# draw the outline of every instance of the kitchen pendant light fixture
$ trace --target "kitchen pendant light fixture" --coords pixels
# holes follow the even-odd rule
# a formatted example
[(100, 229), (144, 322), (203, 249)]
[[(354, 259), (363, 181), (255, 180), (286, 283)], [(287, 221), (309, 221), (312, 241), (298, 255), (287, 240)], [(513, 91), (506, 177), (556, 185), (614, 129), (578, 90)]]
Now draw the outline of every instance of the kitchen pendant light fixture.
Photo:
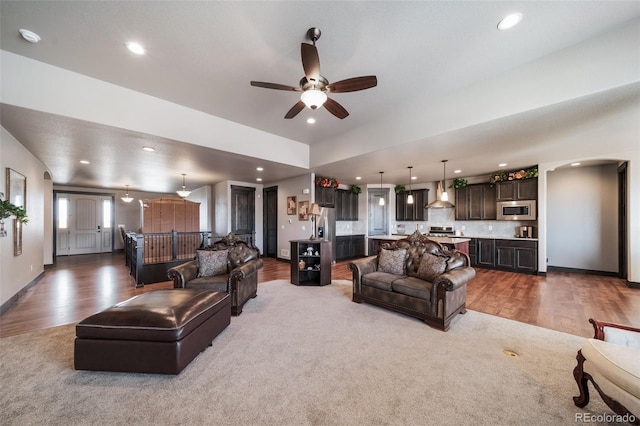
[(129, 185), (126, 185), (126, 195), (123, 197), (121, 197), (121, 200), (126, 203), (129, 203), (133, 201), (135, 199), (131, 197), (130, 198), (128, 191)]
[(449, 160), (442, 160), (443, 166), (443, 179), (440, 183), (439, 181), (438, 184), (436, 200), (432, 203), (426, 206), (428, 208), (452, 208), (455, 206), (450, 202), (448, 200), (448, 195), (445, 188), (446, 172), (446, 162)]
[(385, 205), (385, 201), (383, 192), (382, 183), (382, 176), (384, 172), (382, 171), (380, 171), (380, 195), (379, 204), (380, 206), (384, 206)]
[(412, 170), (412, 166), (408, 166), (409, 171), (410, 171), (409, 190), (409, 194), (407, 198), (407, 204), (413, 204), (414, 202), (414, 198), (411, 192), (411, 188)]
[(177, 191), (176, 191), (179, 196), (183, 198), (186, 198), (189, 194), (190, 196), (191, 191), (186, 190), (186, 184), (185, 180), (186, 174), (182, 173), (183, 178), (183, 182), (182, 189)]

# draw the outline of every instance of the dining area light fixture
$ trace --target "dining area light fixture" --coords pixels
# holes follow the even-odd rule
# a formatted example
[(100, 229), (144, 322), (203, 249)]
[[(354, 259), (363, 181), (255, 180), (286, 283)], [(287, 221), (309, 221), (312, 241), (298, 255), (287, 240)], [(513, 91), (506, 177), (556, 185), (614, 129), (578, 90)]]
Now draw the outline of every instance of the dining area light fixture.
[(381, 206), (385, 206), (385, 201), (383, 192), (382, 183), (383, 171), (380, 171), (380, 194), (379, 205)]
[(409, 187), (409, 194), (407, 198), (407, 204), (414, 204), (414, 198), (411, 191), (412, 170), (412, 168), (414, 166), (408, 166), (409, 172), (410, 172)]
[(177, 191), (176, 191), (179, 196), (183, 198), (186, 198), (191, 192), (186, 189), (186, 174), (183, 173), (182, 175), (183, 179), (182, 189)]
[(123, 197), (121, 197), (121, 200), (126, 203), (129, 203), (133, 201), (135, 199), (131, 197), (130, 198), (128, 190), (129, 186), (130, 185), (126, 185), (126, 195)]

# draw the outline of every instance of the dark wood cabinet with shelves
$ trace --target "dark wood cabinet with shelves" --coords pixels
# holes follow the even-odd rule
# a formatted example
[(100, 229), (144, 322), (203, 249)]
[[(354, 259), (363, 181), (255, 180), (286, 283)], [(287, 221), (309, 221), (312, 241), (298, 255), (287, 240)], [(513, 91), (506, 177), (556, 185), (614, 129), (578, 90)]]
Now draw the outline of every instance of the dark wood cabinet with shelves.
[(358, 194), (352, 192), (347, 190), (343, 190), (337, 189), (335, 197), (336, 219), (338, 221), (358, 221)]
[(538, 188), (538, 179), (534, 178), (530, 179), (518, 180), (512, 181), (500, 182), (496, 184), (496, 201), (528, 200), (537, 200)]
[(492, 268), (495, 266), (495, 239), (481, 239), (477, 239), (477, 266), (480, 266)]
[(455, 216), (456, 220), (494, 220), (497, 218), (496, 203), (496, 188), (489, 184), (475, 184), (456, 189), (455, 196), (456, 200), (455, 209)]
[[(331, 259), (332, 255), (331, 248), (331, 242), (323, 240), (292, 240), (290, 243), (291, 265), (291, 283), (297, 285), (324, 285), (331, 284)], [(301, 261), (305, 263), (303, 267)]]
[(322, 207), (334, 208), (336, 201), (336, 188), (323, 187), (316, 184), (315, 189), (315, 198), (316, 202)]
[(336, 261), (344, 260), (359, 257), (364, 257), (365, 253), (365, 239), (364, 235), (350, 235), (346, 236), (336, 236)]
[[(428, 209), (425, 208), (426, 202), (428, 198), (428, 189), (404, 191), (396, 193), (396, 221), (424, 221), (428, 220)], [(407, 200), (410, 193), (414, 198), (414, 204), (408, 204)]]

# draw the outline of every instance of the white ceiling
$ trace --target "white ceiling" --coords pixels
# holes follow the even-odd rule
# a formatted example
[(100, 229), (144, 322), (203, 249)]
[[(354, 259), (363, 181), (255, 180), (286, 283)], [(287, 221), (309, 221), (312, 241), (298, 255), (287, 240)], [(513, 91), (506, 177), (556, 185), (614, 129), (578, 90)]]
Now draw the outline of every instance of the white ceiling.
[[(385, 183), (407, 183), (409, 164), (421, 183), (442, 178), (441, 159), (448, 159), (447, 178), (453, 177), (453, 169), (462, 169), (460, 176), (489, 175), (501, 161), (513, 168), (586, 156), (615, 127), (626, 128), (639, 118), (640, 80), (638, 49), (635, 54), (606, 47), (628, 32), (640, 50), (640, 1), (602, 1), (338, 2), (90, 1), (0, 1), (0, 47), (4, 50), (237, 123), (237, 129), (248, 127), (310, 146), (309, 168), (276, 159), (233, 153), (233, 139), (215, 141), (213, 150), (186, 138), (181, 140), (66, 116), (62, 111), (43, 111), (3, 99), (0, 119), (4, 127), (48, 167), (56, 184), (78, 186), (133, 189), (156, 192), (173, 192), (185, 172), (190, 188), (227, 180), (251, 182), (260, 174), (265, 184), (312, 171), (354, 184), (358, 174), (364, 183), (379, 183), (379, 171), (385, 171)], [(282, 118), (298, 99), (298, 93), (250, 87), (251, 79), (295, 86), (303, 75), (299, 49), (308, 29), (315, 26), (323, 32), (317, 43), (323, 75), (330, 81), (371, 74), (378, 77), (378, 86), (365, 91), (330, 95), (351, 113), (342, 121), (323, 110), (305, 110), (292, 120)], [(495, 28), (499, 20), (512, 10), (525, 15), (521, 25), (502, 33)], [(138, 40), (149, 50), (147, 55), (135, 58), (123, 46), (129, 40)], [(43, 38), (39, 44), (29, 44), (18, 36), (19, 28), (31, 29)], [(607, 64), (626, 63), (632, 74), (605, 72)], [(150, 144), (158, 150), (151, 155), (139, 149)], [(96, 108), (110, 109), (109, 103), (96, 99)], [(584, 75), (574, 69), (581, 60), (586, 64)], [(91, 157), (91, 168), (83, 167), (78, 160)], [(619, 149), (626, 149), (636, 140), (620, 142)], [(579, 153), (571, 142), (579, 138), (582, 148)], [(318, 120), (313, 126), (305, 122), (311, 115)], [(260, 138), (242, 143), (260, 144)], [(257, 174), (255, 166), (266, 168)]]

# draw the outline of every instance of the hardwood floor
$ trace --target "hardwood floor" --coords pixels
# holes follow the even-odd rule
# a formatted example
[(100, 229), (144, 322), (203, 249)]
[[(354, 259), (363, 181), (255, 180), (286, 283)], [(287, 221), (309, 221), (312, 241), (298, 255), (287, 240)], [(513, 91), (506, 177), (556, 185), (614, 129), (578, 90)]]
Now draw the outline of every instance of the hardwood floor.
[[(623, 280), (609, 277), (550, 272), (547, 277), (542, 277), (490, 270), (476, 269), (477, 277), (468, 284), (467, 308), (473, 310), (584, 337), (592, 337), (593, 331), (588, 319), (592, 317), (602, 320), (636, 326), (640, 326), (640, 290), (627, 288)], [(79, 321), (92, 314), (138, 294), (155, 289), (173, 287), (171, 282), (155, 283), (136, 289), (125, 265), (123, 253), (58, 257), (54, 267), (47, 268), (41, 280), (25, 292), (0, 318), (0, 337), (6, 337), (45, 328)], [(265, 265), (259, 272), (259, 283), (277, 279), (289, 279), (289, 263), (265, 258)], [(352, 280), (346, 261), (332, 265), (332, 279)]]

